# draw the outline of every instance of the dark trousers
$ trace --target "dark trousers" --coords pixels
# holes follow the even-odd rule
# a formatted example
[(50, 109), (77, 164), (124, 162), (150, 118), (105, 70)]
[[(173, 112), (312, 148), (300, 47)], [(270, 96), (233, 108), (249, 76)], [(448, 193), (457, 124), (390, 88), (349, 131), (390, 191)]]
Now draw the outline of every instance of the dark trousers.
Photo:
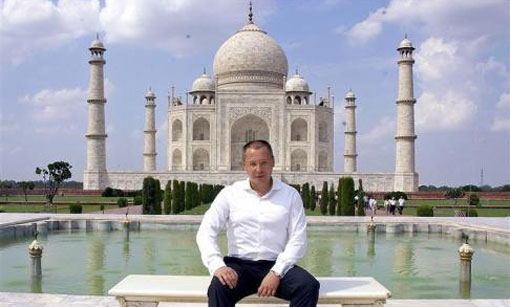
[[(263, 279), (271, 269), (275, 262), (266, 260), (256, 261), (245, 260), (232, 257), (225, 257), (224, 260), (227, 266), (235, 270), (238, 275), (238, 280), (237, 285), (234, 289), (230, 289), (227, 285), (223, 286), (218, 279), (214, 276), (208, 289), (209, 307), (232, 307), (243, 298), (249, 295), (256, 293)], [(320, 284), (310, 273), (298, 266), (295, 266), (289, 270), (281, 280), (275, 295), (277, 297), (289, 301), (291, 307), (315, 307), (317, 304)]]

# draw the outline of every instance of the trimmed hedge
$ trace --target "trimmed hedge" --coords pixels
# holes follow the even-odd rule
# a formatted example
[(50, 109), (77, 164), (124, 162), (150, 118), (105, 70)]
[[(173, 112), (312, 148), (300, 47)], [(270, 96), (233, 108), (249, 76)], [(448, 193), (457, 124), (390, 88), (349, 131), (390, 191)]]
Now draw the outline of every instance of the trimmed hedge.
[(83, 210), (83, 208), (79, 201), (74, 204), (71, 204), (69, 207), (70, 213), (73, 214), (81, 214)]
[(417, 216), (428, 217), (433, 217), (434, 215), (433, 211), (433, 207), (428, 205), (422, 205), (417, 208)]
[(118, 199), (117, 202), (118, 206), (121, 207), (126, 207), (128, 206), (128, 202), (127, 198), (122, 197)]

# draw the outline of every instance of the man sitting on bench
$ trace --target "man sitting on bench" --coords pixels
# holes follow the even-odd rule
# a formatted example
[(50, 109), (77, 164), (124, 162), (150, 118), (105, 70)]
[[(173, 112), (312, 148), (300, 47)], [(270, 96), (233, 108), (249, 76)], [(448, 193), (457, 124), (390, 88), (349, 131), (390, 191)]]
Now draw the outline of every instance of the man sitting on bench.
[[(290, 301), (290, 307), (311, 307), (317, 305), (320, 284), (309, 272), (294, 264), (305, 254), (307, 244), (306, 237), (306, 222), (301, 197), (295, 189), (271, 176), (274, 165), (274, 157), (270, 144), (262, 140), (248, 142), (243, 148), (243, 166), (249, 178), (235, 183), (223, 189), (217, 196), (204, 216), (197, 234), (197, 242), (203, 262), (213, 277), (208, 290), (209, 307), (226, 307), (233, 306), (244, 297), (255, 293), (263, 297), (274, 296)], [(221, 230), (227, 228), (228, 256), (222, 258), (218, 242), (218, 236)]]

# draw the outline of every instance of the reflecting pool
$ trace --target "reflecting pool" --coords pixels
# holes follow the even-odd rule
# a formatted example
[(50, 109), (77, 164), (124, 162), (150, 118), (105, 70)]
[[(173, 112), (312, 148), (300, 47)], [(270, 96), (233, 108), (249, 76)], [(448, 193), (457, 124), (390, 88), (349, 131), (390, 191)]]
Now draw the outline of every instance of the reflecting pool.
[[(30, 275), (30, 260), (27, 248), (32, 238), (0, 241), (0, 292), (35, 292), (92, 295), (105, 295), (109, 288), (129, 274), (208, 275), (201, 262), (195, 240), (196, 227), (175, 227), (169, 226), (165, 229), (130, 231), (89, 231), (77, 230), (53, 231), (38, 238), (44, 248), (42, 262), (43, 274), (41, 280), (31, 280)], [(459, 258), (457, 250), (462, 240), (435, 234), (403, 234), (340, 232), (333, 229), (309, 230), (309, 246), (307, 255), (299, 264), (318, 276), (372, 276), (390, 290), (394, 299), (432, 299), (465, 298), (460, 292), (458, 279), (459, 271)], [(472, 275), (471, 298), (507, 298), (510, 287), (510, 250), (504, 246), (474, 240), (471, 245), (475, 250), (472, 263)], [(220, 242), (224, 251), (227, 242), (223, 236)]]

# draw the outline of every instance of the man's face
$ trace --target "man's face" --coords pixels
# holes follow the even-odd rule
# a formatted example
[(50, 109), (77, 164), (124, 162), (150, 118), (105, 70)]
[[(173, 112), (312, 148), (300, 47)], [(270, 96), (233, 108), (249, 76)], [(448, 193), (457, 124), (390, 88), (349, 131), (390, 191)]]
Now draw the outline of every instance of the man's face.
[(247, 173), (249, 177), (252, 184), (270, 184), (274, 161), (266, 147), (262, 147), (258, 149), (248, 148), (245, 153), (244, 164), (244, 169)]

